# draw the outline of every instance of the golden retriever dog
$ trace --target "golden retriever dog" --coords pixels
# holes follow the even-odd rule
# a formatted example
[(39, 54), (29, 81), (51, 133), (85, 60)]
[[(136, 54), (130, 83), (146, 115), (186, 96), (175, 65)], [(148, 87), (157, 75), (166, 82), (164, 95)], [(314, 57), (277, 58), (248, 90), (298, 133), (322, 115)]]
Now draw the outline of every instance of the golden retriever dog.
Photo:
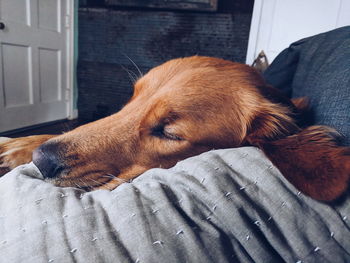
[(306, 104), (305, 99), (296, 99), (292, 101), (282, 95), (279, 91), (268, 85), (257, 71), (249, 66), (216, 58), (194, 56), (185, 58), (174, 59), (152, 69), (135, 83), (133, 96), (123, 109), (117, 113), (105, 118), (82, 126), (61, 135), (40, 135), (6, 140), (0, 143), (0, 165), (2, 174), (18, 165), (33, 161), (42, 173), (46, 181), (62, 187), (72, 186), (90, 190), (100, 188), (113, 189), (122, 183), (136, 177), (148, 169), (155, 167), (169, 168), (179, 161), (212, 149), (230, 148), (250, 145), (259, 147), (288, 180), (302, 192), (318, 200), (329, 201), (336, 199), (346, 191), (350, 172), (350, 148), (337, 146), (336, 133), (332, 128), (321, 126), (301, 128), (299, 124), (300, 114), (305, 110)]

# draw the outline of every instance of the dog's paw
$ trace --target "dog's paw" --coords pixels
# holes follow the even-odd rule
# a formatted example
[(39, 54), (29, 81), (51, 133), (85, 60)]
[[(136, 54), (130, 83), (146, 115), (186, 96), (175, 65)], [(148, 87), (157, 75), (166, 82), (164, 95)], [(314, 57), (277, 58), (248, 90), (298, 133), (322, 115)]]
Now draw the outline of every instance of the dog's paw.
[(14, 139), (4, 137), (0, 137), (0, 176), (1, 176), (18, 166), (24, 164), (31, 162), (32, 158), (32, 153), (34, 150), (36, 148), (54, 136), (55, 135), (35, 135), (37, 136), (32, 136), (17, 138), (12, 138)]

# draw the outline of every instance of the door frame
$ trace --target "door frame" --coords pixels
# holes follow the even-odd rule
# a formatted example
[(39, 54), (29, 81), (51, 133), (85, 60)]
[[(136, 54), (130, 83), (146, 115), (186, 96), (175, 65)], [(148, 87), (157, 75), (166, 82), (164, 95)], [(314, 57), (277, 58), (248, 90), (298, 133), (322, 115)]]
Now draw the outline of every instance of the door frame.
[(78, 0), (67, 0), (66, 5), (66, 11), (64, 25), (66, 28), (66, 43), (67, 47), (66, 52), (66, 63), (67, 61), (66, 70), (67, 70), (66, 79), (67, 86), (66, 87), (65, 98), (67, 102), (67, 119), (74, 119), (78, 117), (78, 110), (74, 108), (75, 103), (74, 87), (75, 89), (75, 75), (76, 71), (75, 58), (75, 38), (76, 34), (75, 29), (75, 10), (76, 6), (74, 2)]

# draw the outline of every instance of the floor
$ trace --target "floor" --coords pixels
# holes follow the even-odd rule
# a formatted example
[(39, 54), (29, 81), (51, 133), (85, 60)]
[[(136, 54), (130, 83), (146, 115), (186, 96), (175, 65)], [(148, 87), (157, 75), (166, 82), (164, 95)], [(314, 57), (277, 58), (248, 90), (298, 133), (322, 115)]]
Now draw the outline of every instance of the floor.
[(0, 136), (6, 136), (14, 138), (19, 137), (34, 135), (45, 134), (60, 134), (64, 132), (66, 132), (75, 128), (83, 124), (83, 122), (79, 120), (64, 120), (62, 121), (58, 121), (40, 125), (38, 125), (26, 128), (8, 132), (0, 133)]

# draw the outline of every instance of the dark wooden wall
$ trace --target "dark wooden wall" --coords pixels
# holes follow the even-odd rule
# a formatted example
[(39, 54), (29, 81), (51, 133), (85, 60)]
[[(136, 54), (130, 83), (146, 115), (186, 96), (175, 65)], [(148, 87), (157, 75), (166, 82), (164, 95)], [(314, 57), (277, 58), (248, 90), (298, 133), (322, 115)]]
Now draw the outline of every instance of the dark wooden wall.
[[(195, 55), (202, 55), (219, 57), (240, 62), (245, 61), (253, 2), (244, 0), (235, 0), (219, 1), (219, 10), (215, 12), (174, 11), (170, 10), (166, 11), (150, 9), (110, 9), (103, 6), (91, 7), (99, 4), (90, 0), (85, 7), (81, 6), (79, 10), (79, 44), (78, 87), (79, 93), (78, 102), (79, 118), (88, 121), (95, 120), (117, 111), (125, 104), (132, 94), (132, 83), (128, 74), (138, 74), (137, 70), (131, 61), (132, 59), (144, 74), (151, 68), (173, 58)], [(131, 71), (135, 73), (126, 72)]]

